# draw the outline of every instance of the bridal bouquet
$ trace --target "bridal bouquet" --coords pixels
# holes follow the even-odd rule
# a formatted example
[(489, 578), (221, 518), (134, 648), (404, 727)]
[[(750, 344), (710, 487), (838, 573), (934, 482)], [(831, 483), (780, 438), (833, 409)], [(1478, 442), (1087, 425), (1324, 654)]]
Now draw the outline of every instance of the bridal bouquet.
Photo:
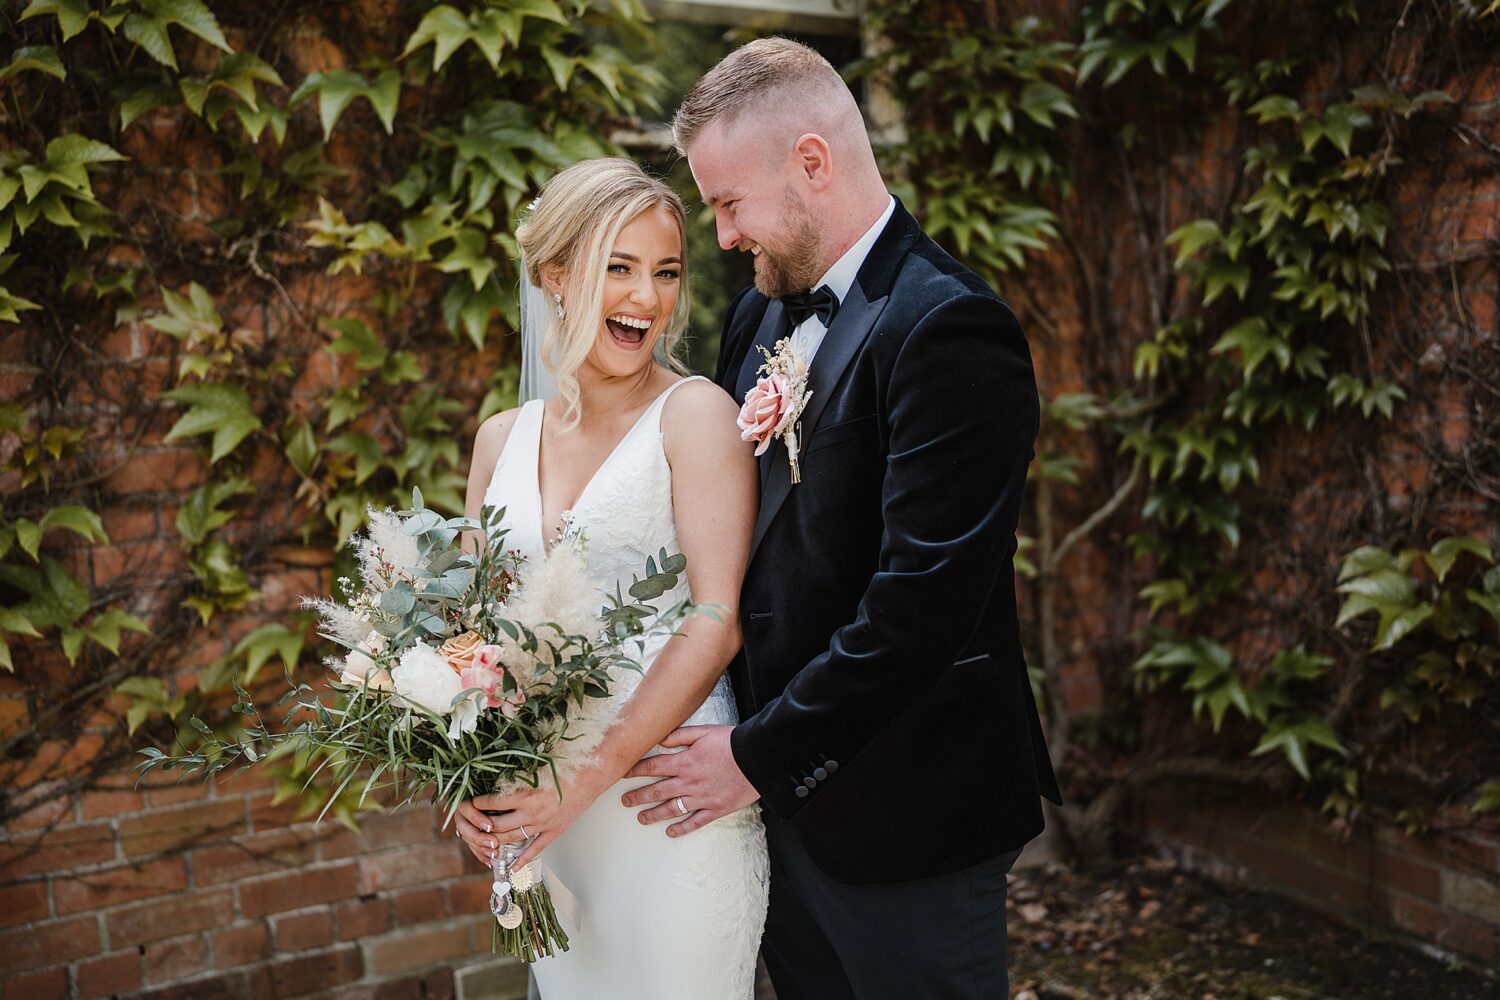
[[(400, 806), (427, 792), (446, 805), (448, 822), (460, 801), (503, 789), (557, 782), (559, 764), (578, 764), (597, 746), (620, 700), (609, 695), (641, 668), (633, 658), (652, 637), (670, 633), (695, 608), (683, 600), (661, 611), (649, 603), (674, 588), (687, 560), (662, 550), (625, 594), (601, 595), (585, 575), (586, 536), (566, 519), (551, 550), (535, 561), (504, 547), (503, 511), (486, 507), (479, 518), (446, 518), (424, 507), (415, 489), (411, 511), (370, 511), (368, 535), (354, 540), (361, 580), (340, 579), (343, 601), (308, 599), (322, 619), (322, 634), (346, 650), (328, 663), (339, 674), (331, 704), (305, 684), (295, 686), (280, 703), (300, 699), (279, 731), (266, 726), (247, 692), (237, 686), (237, 710), (249, 720), (240, 741), (217, 739), (199, 719), (190, 720), (207, 739), (191, 752), (172, 756), (148, 747), (140, 770), (179, 768), (208, 777), (236, 761), (250, 767), (284, 746), (321, 750), (335, 787), (330, 803), (356, 780), (363, 783), (361, 797), (386, 789)], [(568, 946), (545, 879), (530, 866), (512, 868), (523, 846), (507, 845), (493, 863), (492, 912), (496, 918), (495, 947), (530, 962)], [(471, 553), (461, 550), (462, 532), (483, 530), (485, 542)]]

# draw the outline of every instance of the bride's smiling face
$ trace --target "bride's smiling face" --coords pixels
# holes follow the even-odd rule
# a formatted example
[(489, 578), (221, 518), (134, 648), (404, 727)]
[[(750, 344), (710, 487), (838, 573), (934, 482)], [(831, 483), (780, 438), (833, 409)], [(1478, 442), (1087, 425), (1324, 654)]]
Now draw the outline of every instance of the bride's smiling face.
[(621, 230), (606, 267), (599, 330), (587, 363), (606, 376), (621, 377), (633, 375), (651, 363), (654, 348), (670, 324), (681, 290), (683, 252), (678, 227), (666, 208), (656, 208), (641, 213)]

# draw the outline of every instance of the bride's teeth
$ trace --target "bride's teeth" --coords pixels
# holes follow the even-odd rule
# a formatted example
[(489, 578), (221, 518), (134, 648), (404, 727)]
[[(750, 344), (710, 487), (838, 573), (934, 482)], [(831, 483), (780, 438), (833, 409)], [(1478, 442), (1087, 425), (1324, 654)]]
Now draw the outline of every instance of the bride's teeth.
[(610, 320), (623, 326), (641, 330), (649, 329), (652, 321), (622, 316), (610, 316)]

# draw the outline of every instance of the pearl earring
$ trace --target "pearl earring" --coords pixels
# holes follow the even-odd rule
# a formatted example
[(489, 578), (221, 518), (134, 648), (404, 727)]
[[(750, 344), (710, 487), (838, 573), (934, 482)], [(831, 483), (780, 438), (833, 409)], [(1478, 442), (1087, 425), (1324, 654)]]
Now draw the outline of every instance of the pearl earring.
[(565, 311), (562, 302), (562, 297), (560, 293), (554, 293), (555, 306), (557, 317), (562, 320), (565, 316)]

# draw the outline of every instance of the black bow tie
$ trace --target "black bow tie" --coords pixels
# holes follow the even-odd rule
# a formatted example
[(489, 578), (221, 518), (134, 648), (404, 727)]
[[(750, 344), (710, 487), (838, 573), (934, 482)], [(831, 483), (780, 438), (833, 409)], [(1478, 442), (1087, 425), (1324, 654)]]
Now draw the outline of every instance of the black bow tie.
[(835, 293), (825, 284), (809, 293), (784, 295), (779, 299), (791, 320), (791, 324), (794, 329), (815, 314), (826, 329), (830, 329), (839, 305), (839, 300)]

